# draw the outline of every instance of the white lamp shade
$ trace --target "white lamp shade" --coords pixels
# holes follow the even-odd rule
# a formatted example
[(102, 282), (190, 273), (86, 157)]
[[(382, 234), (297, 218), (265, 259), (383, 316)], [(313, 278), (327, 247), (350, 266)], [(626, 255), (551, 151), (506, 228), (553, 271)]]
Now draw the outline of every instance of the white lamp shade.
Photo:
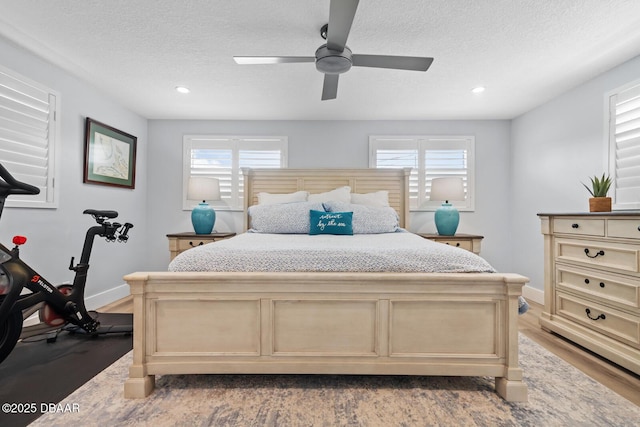
[(463, 179), (459, 177), (446, 177), (442, 178), (435, 178), (431, 180), (430, 200), (435, 201), (458, 201), (465, 200), (464, 186)]
[(209, 177), (190, 177), (189, 179), (187, 195), (187, 199), (192, 200), (198, 200), (202, 201), (209, 200), (220, 200), (220, 187), (218, 179)]

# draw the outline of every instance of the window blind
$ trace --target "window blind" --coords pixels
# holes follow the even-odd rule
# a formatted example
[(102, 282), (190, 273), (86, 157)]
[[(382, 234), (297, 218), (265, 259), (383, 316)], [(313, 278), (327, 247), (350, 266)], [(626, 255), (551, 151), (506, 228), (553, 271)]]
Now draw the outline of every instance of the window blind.
[(417, 146), (413, 140), (399, 140), (383, 139), (381, 138), (376, 140), (372, 155), (375, 160), (371, 167), (384, 168), (411, 168), (409, 179), (409, 192), (410, 204), (413, 208), (417, 207), (417, 201), (420, 190), (419, 157), (419, 151)]
[[(431, 204), (435, 203), (439, 206), (442, 202), (430, 202), (429, 199), (431, 192), (431, 183), (432, 179), (442, 177), (457, 177), (462, 178), (465, 192), (465, 201), (471, 198), (470, 191), (468, 156), (469, 156), (469, 141), (465, 139), (451, 138), (453, 139), (434, 139), (426, 140), (424, 151), (425, 160), (424, 164), (425, 186), (425, 199)], [(465, 203), (464, 207), (468, 207)]]
[(184, 157), (183, 172), (183, 209), (191, 209), (198, 202), (185, 199), (189, 176), (206, 176), (216, 178), (220, 181), (221, 200), (208, 202), (217, 209), (230, 209), (234, 210), (243, 208), (244, 186), (241, 168), (276, 168), (287, 167), (287, 137), (257, 137), (223, 136), (188, 135), (183, 138)]
[(613, 178), (613, 190), (614, 208), (619, 209), (640, 209), (640, 84), (636, 84), (610, 96), (610, 136), (609, 140), (610, 154), (610, 174)]
[(466, 197), (464, 201), (452, 202), (459, 210), (474, 210), (474, 183), (473, 178), (474, 160), (474, 136), (414, 136), (410, 137), (400, 136), (371, 136), (370, 141), (370, 167), (389, 168), (411, 168), (410, 181), (410, 207), (414, 210), (434, 210), (443, 203), (429, 200), (432, 179), (439, 177), (448, 177), (457, 176), (463, 179)]
[(53, 91), (0, 67), (0, 161), (17, 180), (25, 182), (40, 188), (40, 194), (35, 196), (25, 195), (13, 195), (7, 201), (6, 206), (21, 207), (55, 207), (54, 186), (54, 178), (56, 127), (56, 113), (58, 97)]

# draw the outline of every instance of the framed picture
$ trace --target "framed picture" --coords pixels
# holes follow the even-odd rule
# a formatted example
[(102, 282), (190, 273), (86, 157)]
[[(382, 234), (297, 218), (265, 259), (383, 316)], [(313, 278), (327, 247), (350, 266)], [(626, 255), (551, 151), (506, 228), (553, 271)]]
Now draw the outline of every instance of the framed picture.
[(133, 189), (135, 185), (136, 147), (138, 138), (87, 117), (85, 132), (85, 154), (83, 182), (93, 184), (121, 187)]

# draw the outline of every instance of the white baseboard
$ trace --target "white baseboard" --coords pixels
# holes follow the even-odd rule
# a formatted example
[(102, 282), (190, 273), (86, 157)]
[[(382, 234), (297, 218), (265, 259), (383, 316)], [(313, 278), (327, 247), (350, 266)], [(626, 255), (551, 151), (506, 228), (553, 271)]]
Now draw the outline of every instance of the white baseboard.
[(124, 283), (116, 287), (95, 295), (86, 298), (85, 303), (87, 310), (95, 310), (101, 307), (114, 302), (130, 295), (130, 289), (128, 284)]
[(522, 294), (525, 299), (530, 300), (539, 304), (544, 305), (544, 291), (532, 287), (528, 285), (525, 285), (522, 290)]
[[(129, 285), (125, 283), (124, 284), (95, 295), (86, 298), (85, 303), (87, 310), (95, 310), (106, 305), (128, 296), (130, 294)], [(38, 313), (36, 313), (24, 320), (23, 325), (26, 326), (30, 326), (40, 323)]]

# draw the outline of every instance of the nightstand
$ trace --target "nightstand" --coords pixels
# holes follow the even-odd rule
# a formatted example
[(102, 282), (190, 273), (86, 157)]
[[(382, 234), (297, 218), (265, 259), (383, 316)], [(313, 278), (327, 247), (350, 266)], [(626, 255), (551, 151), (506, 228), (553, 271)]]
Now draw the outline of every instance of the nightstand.
[(453, 236), (443, 236), (438, 234), (416, 233), (420, 236), (427, 239), (446, 244), (462, 248), (479, 255), (481, 248), (481, 242), (484, 236), (467, 234), (457, 234)]
[(166, 234), (169, 241), (169, 248), (171, 255), (171, 261), (180, 253), (197, 246), (230, 238), (237, 234), (232, 232), (224, 233), (198, 234), (194, 232), (182, 232), (184, 233)]

